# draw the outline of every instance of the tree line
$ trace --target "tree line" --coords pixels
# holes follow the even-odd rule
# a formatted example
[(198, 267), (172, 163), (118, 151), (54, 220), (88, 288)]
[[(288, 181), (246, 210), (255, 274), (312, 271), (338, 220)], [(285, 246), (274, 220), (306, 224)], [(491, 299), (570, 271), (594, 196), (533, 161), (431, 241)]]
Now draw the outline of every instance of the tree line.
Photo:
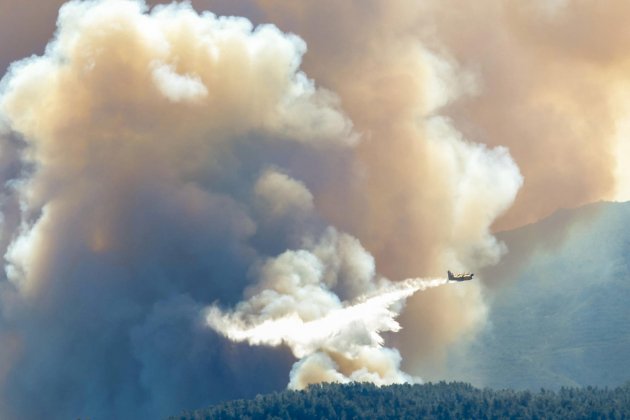
[(518, 418), (541, 419), (553, 418), (574, 419), (630, 419), (630, 382), (614, 389), (593, 387), (577, 388), (562, 388), (556, 391), (542, 389), (537, 392), (526, 391), (479, 389), (469, 384), (457, 382), (452, 383), (440, 382), (418, 385), (405, 384), (380, 387), (367, 383), (337, 384), (319, 384), (302, 391), (284, 391), (266, 395), (259, 395), (250, 400), (237, 400), (224, 402), (206, 409), (186, 412), (170, 420), (231, 419), (412, 419), (420, 418), (435, 419), (485, 419)]

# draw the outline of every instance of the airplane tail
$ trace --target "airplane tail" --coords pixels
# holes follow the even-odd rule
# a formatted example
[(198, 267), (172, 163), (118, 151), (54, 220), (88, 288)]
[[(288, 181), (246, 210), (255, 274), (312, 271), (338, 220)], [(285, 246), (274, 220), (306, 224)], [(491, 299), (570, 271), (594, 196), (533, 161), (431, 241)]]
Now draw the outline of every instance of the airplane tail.
[(448, 272), (447, 270), (448, 278), (449, 280), (453, 280), (454, 278), (454, 277), (453, 273), (449, 270)]

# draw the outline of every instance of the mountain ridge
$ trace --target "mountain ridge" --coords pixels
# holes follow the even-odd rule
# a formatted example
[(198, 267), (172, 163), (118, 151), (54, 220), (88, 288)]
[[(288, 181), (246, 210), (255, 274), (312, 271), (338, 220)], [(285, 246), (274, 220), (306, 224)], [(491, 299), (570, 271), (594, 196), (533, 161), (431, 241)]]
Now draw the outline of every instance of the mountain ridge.
[(630, 203), (609, 203), (601, 202), (571, 210), (563, 209), (537, 223), (498, 234), (498, 238), (506, 243), (509, 251), (499, 264), (481, 271), (480, 276), (488, 286), (489, 323), (465, 350), (455, 349), (449, 353), (449, 377), (457, 377), (476, 385), (496, 388), (535, 389), (542, 387), (556, 389), (562, 386), (616, 386), (627, 380), (630, 369), (630, 295), (630, 233), (623, 229), (625, 221), (630, 220)]

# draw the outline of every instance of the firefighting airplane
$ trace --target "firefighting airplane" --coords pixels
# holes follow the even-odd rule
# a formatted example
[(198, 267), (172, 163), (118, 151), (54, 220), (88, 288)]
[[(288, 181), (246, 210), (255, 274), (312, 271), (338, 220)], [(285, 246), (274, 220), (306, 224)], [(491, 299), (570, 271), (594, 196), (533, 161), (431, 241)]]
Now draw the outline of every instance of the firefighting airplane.
[(463, 281), (472, 280), (474, 275), (474, 273), (462, 273), (454, 274), (450, 271), (448, 271), (448, 280), (451, 281), (455, 281), (459, 282)]

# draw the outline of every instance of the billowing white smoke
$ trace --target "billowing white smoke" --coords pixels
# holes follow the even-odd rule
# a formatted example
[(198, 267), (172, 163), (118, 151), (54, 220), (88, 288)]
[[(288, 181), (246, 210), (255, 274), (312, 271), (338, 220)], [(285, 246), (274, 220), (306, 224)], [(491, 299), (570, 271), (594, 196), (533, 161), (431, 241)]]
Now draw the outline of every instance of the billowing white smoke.
[[(391, 282), (379, 276), (373, 256), (354, 237), (336, 230), (323, 218), (319, 200), (336, 196), (321, 193), (363, 183), (367, 175), (388, 177), (363, 163), (354, 149), (360, 139), (334, 93), (318, 87), (299, 69), (306, 43), (267, 24), (256, 28), (246, 19), (195, 13), (187, 3), (149, 9), (141, 0), (71, 1), (60, 10), (57, 33), (44, 55), (14, 63), (0, 85), (0, 118), (3, 153), (0, 161), (2, 228), (1, 249), (6, 261), (0, 285), (0, 418), (135, 417), (156, 418), (223, 399), (255, 394), (284, 386), (292, 364), (290, 387), (300, 388), (312, 382), (364, 380), (382, 384), (414, 380), (400, 370), (401, 357), (396, 349), (385, 347), (381, 332), (397, 331), (404, 300), (418, 290), (442, 284), (443, 280)], [(437, 194), (445, 208), (462, 206), (453, 235), (461, 249), (439, 258), (464, 265), (472, 254), (491, 260), (501, 253), (488, 230), (493, 218), (509, 206), (521, 182), (518, 172), (507, 151), (471, 145), (450, 132), (444, 139), (438, 129), (426, 151), (438, 170), (431, 177), (454, 191)], [(289, 346), (298, 362), (285, 352), (232, 344), (213, 329), (233, 340), (256, 344)], [(390, 194), (376, 188), (370, 201), (395, 209)], [(371, 239), (376, 241), (383, 231), (390, 238), (404, 227), (404, 220), (393, 229), (374, 229)], [(264, 370), (265, 375), (251, 375), (254, 369)], [(398, 249), (410, 246), (402, 237)]]
[(381, 332), (399, 331), (401, 327), (395, 319), (402, 308), (401, 302), (417, 291), (445, 284), (446, 279), (426, 280), (417, 279), (394, 283), (375, 275), (373, 259), (354, 238), (331, 229), (313, 250), (288, 251), (266, 262), (260, 269), (260, 283), (246, 291), (248, 299), (238, 304), (233, 312), (225, 314), (216, 306), (209, 308), (207, 323), (233, 341), (245, 341), (254, 345), (287, 345), (299, 360), (292, 369), (290, 387), (301, 389), (311, 383), (326, 381), (347, 382), (354, 380), (388, 384), (412, 381), (410, 376), (400, 371), (400, 355), (397, 350), (383, 347)]
[[(14, 64), (3, 80), (0, 98), (3, 144), (2, 252), (6, 262), (1, 288), (0, 351), (0, 418), (78, 417), (98, 414), (104, 418), (159, 417), (214, 401), (273, 389), (287, 382), (286, 354), (270, 355), (264, 351), (242, 357), (200, 321), (203, 306), (217, 300), (226, 304), (235, 302), (251, 280), (247, 271), (260, 260), (299, 243), (305, 232), (322, 230), (314, 212), (314, 197), (298, 178), (306, 178), (302, 162), (324, 167), (330, 156), (343, 155), (358, 139), (333, 94), (318, 88), (298, 69), (305, 43), (269, 25), (255, 28), (243, 18), (218, 18), (208, 13), (200, 16), (185, 4), (156, 8), (149, 13), (141, 1), (110, 0), (68, 3), (61, 9), (56, 37), (43, 55)], [(279, 367), (263, 386), (248, 376), (248, 365), (271, 365)], [(345, 169), (332, 170), (329, 177), (342, 177)], [(39, 404), (33, 404), (32, 395), (40, 395)]]

